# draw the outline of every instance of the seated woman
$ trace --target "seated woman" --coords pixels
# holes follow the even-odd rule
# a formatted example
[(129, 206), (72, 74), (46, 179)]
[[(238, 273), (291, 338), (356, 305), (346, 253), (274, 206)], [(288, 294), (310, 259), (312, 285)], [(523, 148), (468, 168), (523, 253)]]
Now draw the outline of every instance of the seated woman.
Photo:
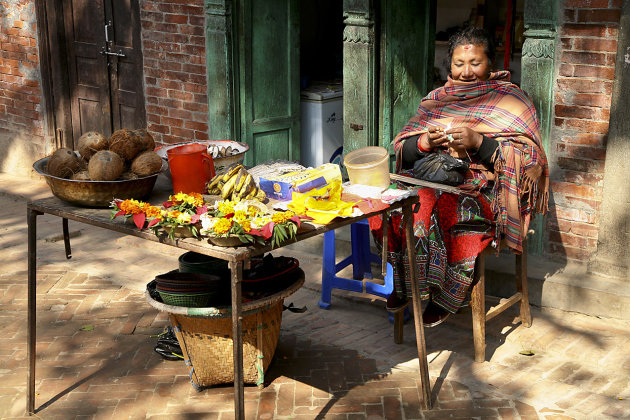
[[(482, 29), (466, 28), (452, 36), (449, 43), (450, 76), (445, 85), (431, 92), (422, 100), (416, 113), (394, 140), (397, 173), (411, 174), (415, 162), (430, 153), (448, 153), (469, 162), (469, 167), (464, 172), (464, 182), (458, 187), (465, 193), (454, 194), (423, 187), (418, 188), (421, 206), (414, 216), (414, 230), (416, 249), (416, 269), (421, 299), (431, 299), (422, 315), (425, 326), (436, 326), (468, 301), (476, 258), (492, 241), (498, 247), (502, 240), (516, 253), (522, 253), (522, 242), (528, 229), (530, 218), (535, 212), (546, 213), (548, 196), (548, 166), (539, 133), (539, 125), (533, 104), (519, 87), (511, 83), (509, 71), (490, 72), (494, 55), (489, 39)], [(411, 295), (407, 256), (400, 214), (393, 214), (388, 222), (388, 258), (393, 267), (395, 290), (387, 301), (387, 309), (394, 309), (404, 304)], [(373, 218), (370, 225), (377, 242), (382, 240), (381, 219)]]

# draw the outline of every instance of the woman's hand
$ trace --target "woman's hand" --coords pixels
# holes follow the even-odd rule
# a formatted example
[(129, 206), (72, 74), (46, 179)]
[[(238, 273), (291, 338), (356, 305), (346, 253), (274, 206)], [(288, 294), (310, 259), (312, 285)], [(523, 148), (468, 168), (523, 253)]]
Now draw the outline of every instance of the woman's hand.
[(431, 150), (438, 147), (444, 147), (448, 145), (449, 141), (445, 132), (443, 128), (434, 126), (430, 126), (427, 131), (427, 135), (421, 137), (421, 145), (423, 149), (427, 150)]
[(463, 151), (467, 149), (478, 149), (481, 145), (483, 140), (483, 136), (470, 128), (466, 127), (456, 127), (444, 131), (445, 135), (448, 139), (448, 146), (458, 151)]

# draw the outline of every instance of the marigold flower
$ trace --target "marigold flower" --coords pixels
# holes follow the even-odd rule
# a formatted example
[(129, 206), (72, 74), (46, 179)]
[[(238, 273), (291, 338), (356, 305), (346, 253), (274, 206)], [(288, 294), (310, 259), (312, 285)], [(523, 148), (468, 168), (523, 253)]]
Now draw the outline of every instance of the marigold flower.
[(132, 199), (128, 199), (123, 201), (120, 205), (120, 209), (124, 211), (127, 214), (139, 214), (143, 212), (142, 209), (142, 203), (136, 200)]
[(234, 207), (233, 202), (225, 200), (227, 201), (220, 202), (218, 205), (218, 209), (221, 213), (226, 214), (234, 213)]
[(214, 225), (214, 230), (216, 234), (222, 234), (226, 233), (231, 229), (232, 225), (232, 220), (223, 218), (217, 221)]
[(190, 214), (186, 213), (181, 213), (177, 216), (176, 220), (181, 224), (185, 224), (190, 223), (191, 219), (192, 216)]
[(245, 211), (241, 210), (236, 210), (238, 211), (235, 211), (233, 218), (234, 221), (240, 224), (242, 224), (241, 222), (247, 219), (247, 215)]
[(295, 214), (291, 211), (287, 211), (283, 212), (278, 212), (273, 214), (272, 217), (272, 221), (277, 224), (280, 224), (285, 222), (291, 219), (294, 215)]
[(239, 223), (245, 232), (249, 233), (251, 229), (251, 222), (248, 220), (242, 220), (244, 221), (240, 222)]
[(181, 212), (177, 210), (174, 210), (167, 213), (167, 217), (170, 218), (177, 219), (181, 213)]
[(145, 213), (148, 218), (160, 218), (162, 213), (160, 208), (155, 206), (147, 206), (144, 210)]

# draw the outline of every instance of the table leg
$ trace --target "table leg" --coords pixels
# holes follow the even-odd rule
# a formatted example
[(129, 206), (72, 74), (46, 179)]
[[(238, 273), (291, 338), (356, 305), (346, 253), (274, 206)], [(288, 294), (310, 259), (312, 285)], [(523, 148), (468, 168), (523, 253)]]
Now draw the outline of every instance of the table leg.
[(242, 335), (242, 291), (241, 287), (242, 277), (243, 263), (230, 261), (229, 266), (231, 274), (232, 323), (233, 337), (234, 387), (234, 403), (235, 419), (244, 419), (244, 381), (243, 358)]
[(414, 320), (421, 381), (422, 385), (422, 405), (425, 410), (431, 409), (431, 391), (428, 370), (428, 365), (424, 332), (421, 308), (421, 301), (418, 292), (418, 281), (417, 276), (415, 248), (413, 229), (413, 218), (412, 205), (403, 206), (403, 221), (405, 229), (406, 242), (409, 264), (411, 283)]
[(29, 415), (34, 414), (35, 410), (35, 376), (36, 354), (36, 217), (43, 213), (27, 208), (28, 248), (28, 283), (27, 318), (27, 354), (28, 364), (27, 387), (27, 404), (26, 408)]

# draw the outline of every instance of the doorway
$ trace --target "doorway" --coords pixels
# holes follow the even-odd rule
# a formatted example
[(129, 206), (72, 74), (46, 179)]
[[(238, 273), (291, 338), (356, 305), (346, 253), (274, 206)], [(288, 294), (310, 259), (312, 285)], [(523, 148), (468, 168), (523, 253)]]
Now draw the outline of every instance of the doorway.
[(121, 128), (143, 128), (146, 124), (144, 101), (139, 6), (138, 0), (60, 0), (47, 3), (46, 8), (51, 67), (52, 102), (54, 106), (54, 124), (58, 137), (57, 144), (75, 149), (79, 138), (84, 132), (97, 131), (107, 137), (114, 131)]

